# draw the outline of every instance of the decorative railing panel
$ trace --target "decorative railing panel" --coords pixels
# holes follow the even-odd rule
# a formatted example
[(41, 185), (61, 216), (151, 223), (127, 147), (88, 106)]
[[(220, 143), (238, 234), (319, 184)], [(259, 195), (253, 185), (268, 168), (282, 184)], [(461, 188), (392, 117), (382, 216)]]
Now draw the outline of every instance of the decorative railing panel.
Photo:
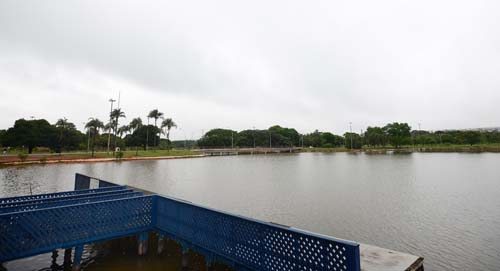
[(34, 210), (48, 208), (79, 204), (119, 199), (135, 197), (143, 195), (142, 193), (138, 192), (125, 192), (129, 190), (122, 190), (126, 193), (118, 193), (108, 194), (97, 196), (93, 196), (78, 198), (63, 200), (42, 202), (38, 202), (33, 204), (25, 204), (9, 207), (0, 208), (0, 214), (5, 213), (17, 212)]
[(88, 189), (73, 191), (69, 191), (53, 193), (41, 194), (13, 197), (4, 198), (0, 198), (0, 205), (16, 203), (27, 201), (47, 199), (52, 199), (57, 198), (77, 195), (81, 194), (85, 194), (98, 193), (106, 191), (115, 191), (119, 190), (126, 189), (126, 186), (112, 186), (114, 187), (109, 187), (93, 189)]
[(67, 248), (93, 242), (156, 230), (164, 233), (180, 241), (183, 247), (193, 247), (207, 255), (208, 261), (218, 258), (240, 270), (277, 271), (299, 270), (304, 271), (360, 271), (359, 244), (312, 233), (281, 225), (263, 222), (207, 208), (180, 200), (156, 195), (140, 196), (140, 192), (133, 192), (125, 187), (101, 180), (99, 184), (106, 188), (89, 189), (90, 177), (78, 174), (75, 187), (83, 190), (12, 198), (0, 199), (0, 262), (24, 257), (46, 252), (60, 248)]
[(139, 197), (60, 207), (14, 213), (0, 214), (0, 262), (45, 252), (64, 247), (70, 247), (75, 245), (124, 236), (152, 229), (153, 196), (148, 196)]
[(250, 269), (268, 271), (311, 270), (320, 270), (336, 271), (351, 270), (360, 271), (359, 257), (359, 245), (352, 242), (341, 240), (271, 223), (266, 223), (205, 208), (189, 203), (163, 197), (156, 196), (156, 228), (169, 234), (212, 252)]
[(108, 195), (116, 195), (130, 192), (134, 191), (131, 189), (118, 189), (120, 190), (106, 191), (100, 191), (96, 190), (91, 193), (83, 194), (67, 195), (63, 196), (55, 197), (40, 198), (31, 200), (11, 202), (9, 203), (0, 204), (0, 209), (7, 207), (21, 206), (26, 205), (33, 204), (31, 205), (37, 204), (53, 202), (60, 202), (71, 199), (87, 198)]

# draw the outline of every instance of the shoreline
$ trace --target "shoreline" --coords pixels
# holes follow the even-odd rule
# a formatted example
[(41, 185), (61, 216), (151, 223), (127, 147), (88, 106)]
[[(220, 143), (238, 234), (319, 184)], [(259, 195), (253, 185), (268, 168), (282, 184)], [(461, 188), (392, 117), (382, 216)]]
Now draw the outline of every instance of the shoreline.
[[(500, 147), (490, 147), (474, 146), (460, 147), (442, 147), (404, 148), (396, 149), (392, 148), (356, 149), (352, 150), (341, 148), (305, 148), (296, 153), (345, 153), (358, 154), (363, 153), (369, 155), (387, 155), (400, 154), (423, 153), (500, 153)], [(54, 164), (85, 163), (114, 162), (130, 161), (153, 160), (180, 159), (210, 157), (215, 155), (201, 154), (174, 155), (144, 156), (134, 156), (119, 158), (121, 159), (110, 157), (96, 157), (92, 158), (82, 157), (61, 157), (61, 159), (43, 159), (44, 155), (39, 159), (33, 159), (24, 161), (20, 161), (18, 157), (12, 157), (12, 159), (4, 161), (0, 161), (0, 168), (12, 166), (37, 165)], [(242, 153), (240, 154), (230, 154), (233, 155), (255, 155), (262, 154), (267, 155), (264, 153), (258, 153), (250, 154)], [(272, 153), (276, 154), (280, 153)], [(281, 153), (285, 154), (289, 153)]]
[(111, 162), (138, 161), (143, 160), (163, 160), (167, 159), (200, 158), (207, 157), (207, 155), (201, 154), (197, 154), (195, 155), (183, 155), (161, 156), (146, 156), (142, 157), (138, 156), (134, 157), (127, 157), (119, 159), (115, 158), (76, 158), (72, 159), (70, 158), (62, 159), (44, 160), (46, 161), (39, 160), (21, 161), (17, 161), (1, 162), (0, 167), (14, 166), (33, 165), (59, 164), (80, 163), (88, 163)]

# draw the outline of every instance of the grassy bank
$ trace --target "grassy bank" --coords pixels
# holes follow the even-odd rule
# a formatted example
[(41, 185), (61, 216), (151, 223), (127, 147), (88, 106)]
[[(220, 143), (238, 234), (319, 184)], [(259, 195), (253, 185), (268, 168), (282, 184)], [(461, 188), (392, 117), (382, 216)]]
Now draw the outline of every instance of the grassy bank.
[[(16, 155), (8, 155), (0, 156), (0, 165), (22, 164), (37, 163), (72, 162), (70, 161), (81, 162), (105, 161), (116, 160), (118, 159), (112, 152), (108, 153), (104, 152), (96, 152), (92, 158), (91, 153), (81, 152), (75, 152), (73, 153), (64, 153), (60, 154), (44, 153), (37, 153), (26, 155), (23, 157)], [(188, 157), (199, 155), (198, 153), (190, 150), (162, 150), (136, 151), (124, 151), (121, 160), (131, 160), (145, 158), (165, 158)]]
[[(399, 148), (395, 148), (394, 146), (365, 146), (360, 150), (353, 150), (356, 151), (362, 151), (368, 153), (382, 154), (391, 151), (402, 152), (406, 153), (411, 152), (459, 152), (476, 153), (487, 152), (500, 153), (500, 144), (487, 144), (465, 145), (442, 144), (432, 145), (406, 145)], [(343, 147), (333, 148), (326, 148), (314, 147), (312, 148), (305, 148), (300, 151), (303, 152), (323, 152), (327, 153), (340, 152), (347, 152), (351, 150)]]

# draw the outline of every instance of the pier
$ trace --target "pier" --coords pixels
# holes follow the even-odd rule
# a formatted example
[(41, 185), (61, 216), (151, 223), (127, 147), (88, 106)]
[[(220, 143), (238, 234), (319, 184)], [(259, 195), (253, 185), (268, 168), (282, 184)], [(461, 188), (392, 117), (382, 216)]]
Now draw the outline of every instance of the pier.
[[(75, 178), (75, 191), (5, 198), (0, 199), (0, 263), (44, 253), (64, 249), (64, 263), (71, 264), (74, 271), (80, 270), (84, 245), (133, 235), (137, 236), (139, 255), (147, 254), (147, 237), (149, 232), (155, 232), (159, 239), (158, 252), (163, 249), (162, 241), (166, 238), (177, 241), (182, 247), (183, 255), (189, 250), (193, 250), (203, 255), (208, 268), (218, 261), (238, 270), (286, 271), (290, 270), (379, 271), (423, 271), (423, 259), (419, 257), (310, 232), (279, 224), (261, 221), (208, 208), (186, 201), (153, 193), (128, 186), (121, 186), (105, 181), (78, 174)], [(183, 265), (189, 264), (183, 260)]]

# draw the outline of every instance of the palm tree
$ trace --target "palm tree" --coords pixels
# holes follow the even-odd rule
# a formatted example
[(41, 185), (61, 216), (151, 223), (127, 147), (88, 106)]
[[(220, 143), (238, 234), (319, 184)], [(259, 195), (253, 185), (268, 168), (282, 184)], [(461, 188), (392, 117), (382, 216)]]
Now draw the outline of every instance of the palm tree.
[(67, 127), (69, 122), (68, 123), (67, 118), (63, 117), (63, 118), (57, 120), (57, 122), (55, 124), (56, 127), (64, 129)]
[(134, 132), (139, 128), (142, 126), (142, 119), (140, 117), (136, 117), (138, 118), (135, 118), (130, 122), (129, 126), (132, 132)]
[(114, 124), (113, 128), (114, 132), (114, 143), (113, 154), (115, 153), (116, 147), (116, 141), (118, 126), (119, 118), (123, 117), (124, 118), (126, 117), (124, 112), (120, 109), (122, 108), (118, 108), (116, 109), (115, 109), (111, 112), (110, 117), (114, 120)]
[[(163, 117), (164, 114), (163, 113), (158, 111), (158, 109), (153, 109), (155, 110), (150, 111), (148, 115), (148, 118), (153, 118), (155, 121), (155, 127), (158, 128), (157, 125), (157, 121), (158, 119)], [(156, 138), (157, 134), (155, 132), (154, 141), (154, 146), (156, 146)], [(156, 130), (158, 130), (157, 128)]]
[(121, 126), (120, 128), (118, 128), (117, 132), (120, 138), (121, 138), (123, 134), (127, 134), (131, 129), (130, 126), (126, 125)]
[(99, 119), (95, 118), (90, 118), (88, 122), (86, 123), (85, 128), (88, 128), (92, 133), (92, 157), (94, 157), (95, 141), (97, 135), (99, 131), (99, 129), (104, 128), (104, 125)]
[(170, 130), (173, 128), (177, 128), (177, 126), (175, 122), (170, 118), (166, 118), (168, 119), (164, 119), (161, 124), (162, 132), (165, 127), (166, 129), (166, 134), (165, 132), (163, 133), (167, 136), (166, 137), (170, 148), (170, 142), (169, 138)]
[(55, 124), (55, 125), (59, 130), (60, 134), (59, 135), (59, 148), (62, 149), (63, 141), (63, 131), (70, 125), (68, 125), (69, 123), (65, 117), (62, 118), (57, 120), (57, 121)]

